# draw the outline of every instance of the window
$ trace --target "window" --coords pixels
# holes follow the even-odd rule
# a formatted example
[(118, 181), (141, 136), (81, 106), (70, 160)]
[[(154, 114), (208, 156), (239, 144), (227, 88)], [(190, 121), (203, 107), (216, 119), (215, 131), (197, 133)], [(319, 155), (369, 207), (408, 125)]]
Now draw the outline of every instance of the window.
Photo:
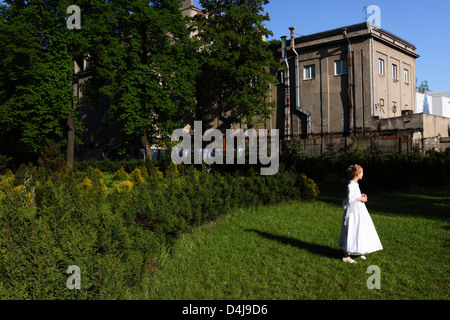
[(392, 64), (392, 77), (394, 80), (398, 80), (397, 67), (397, 65), (396, 64)]
[(407, 84), (409, 84), (409, 71), (408, 69), (404, 69), (404, 82)]
[(304, 80), (308, 80), (315, 79), (315, 65), (309, 65), (304, 67)]
[(336, 61), (335, 62), (335, 75), (343, 75), (348, 73), (348, 67), (347, 60), (338, 60)]
[(380, 75), (384, 75), (384, 61), (383, 59), (379, 59), (379, 63), (378, 65), (379, 69), (379, 73)]

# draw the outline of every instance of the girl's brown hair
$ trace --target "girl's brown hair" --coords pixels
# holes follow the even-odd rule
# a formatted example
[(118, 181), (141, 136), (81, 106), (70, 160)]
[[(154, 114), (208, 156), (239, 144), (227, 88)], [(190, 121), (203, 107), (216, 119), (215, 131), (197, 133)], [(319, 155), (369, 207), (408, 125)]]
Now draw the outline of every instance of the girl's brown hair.
[(355, 164), (356, 165), (352, 165), (347, 168), (347, 172), (349, 176), (350, 179), (352, 179), (363, 169), (362, 166)]

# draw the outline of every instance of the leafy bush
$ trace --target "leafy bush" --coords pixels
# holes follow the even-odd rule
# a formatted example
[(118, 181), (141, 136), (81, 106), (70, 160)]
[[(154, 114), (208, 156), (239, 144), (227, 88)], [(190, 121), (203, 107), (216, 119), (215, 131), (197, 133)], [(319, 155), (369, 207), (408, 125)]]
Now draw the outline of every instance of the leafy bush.
[(132, 194), (133, 186), (133, 182), (129, 180), (127, 180), (120, 183), (121, 184), (116, 184), (114, 187), (114, 193), (120, 195), (130, 195)]
[(66, 164), (63, 153), (61, 153), (61, 146), (56, 143), (52, 140), (47, 139), (47, 144), (44, 150), (41, 154), (38, 161), (39, 167), (49, 172), (55, 172), (59, 171), (66, 166)]
[(145, 183), (145, 179), (142, 174), (142, 172), (138, 167), (131, 172), (130, 177), (131, 182), (137, 186), (141, 185)]
[(5, 170), (9, 168), (9, 164), (12, 159), (13, 158), (0, 154), (0, 174), (2, 174)]
[[(164, 165), (164, 173), (151, 162), (141, 163), (130, 172), (129, 179), (116, 184), (112, 192), (107, 193), (102, 171), (90, 164), (81, 171), (65, 166), (54, 172), (24, 166), (16, 177), (10, 170), (0, 183), (0, 295), (1, 299), (121, 299), (132, 286), (141, 280), (148, 267), (157, 261), (162, 248), (168, 248), (181, 233), (240, 207), (278, 203), (286, 199), (297, 199), (310, 200), (317, 196), (317, 190), (313, 181), (292, 170), (281, 170), (276, 176), (259, 176), (254, 170), (221, 174), (198, 170), (193, 166), (175, 166), (168, 163)], [(81, 289), (71, 290), (67, 286), (68, 275), (67, 267), (77, 265), (81, 271)]]
[(114, 180), (124, 180), (128, 179), (128, 174), (125, 170), (124, 167), (121, 167), (120, 169), (115, 172), (114, 176)]
[(14, 186), (14, 182), (15, 178), (14, 175), (11, 170), (9, 170), (5, 173), (5, 177), (0, 182), (0, 191), (6, 192), (6, 191), (10, 190)]
[[(91, 178), (85, 177), (82, 181), (70, 180), (55, 184), (52, 180), (42, 181), (36, 188), (36, 195), (34, 203), (29, 202), (28, 194), (24, 194), (24, 186), (15, 187), (14, 191), (0, 201), (0, 212), (1, 230), (4, 237), (0, 237), (0, 295), (3, 299), (68, 299), (121, 298), (129, 286), (140, 280), (147, 260), (155, 253), (148, 250), (154, 247), (152, 235), (141, 231), (132, 221), (124, 219), (119, 212), (111, 210), (106, 197), (90, 192), (83, 192), (83, 182)], [(69, 265), (77, 265), (81, 270), (81, 290), (69, 290), (65, 284), (69, 276), (66, 272)]]
[(332, 190), (341, 189), (348, 179), (346, 171), (349, 165), (356, 164), (362, 165), (364, 169), (364, 188), (368, 191), (381, 189), (385, 190), (417, 186), (445, 185), (450, 182), (450, 151), (440, 152), (430, 150), (424, 153), (415, 148), (411, 153), (399, 153), (395, 154), (383, 152), (376, 141), (372, 140), (371, 144), (364, 150), (357, 142), (346, 152), (337, 150), (335, 144), (329, 144), (322, 156), (306, 158), (293, 156), (289, 154), (282, 159), (288, 170), (293, 170), (304, 174), (315, 182), (321, 190)]
[(93, 187), (93, 184), (91, 179), (87, 176), (83, 179), (83, 180), (81, 184), (80, 184), (83, 190), (87, 192), (90, 192)]

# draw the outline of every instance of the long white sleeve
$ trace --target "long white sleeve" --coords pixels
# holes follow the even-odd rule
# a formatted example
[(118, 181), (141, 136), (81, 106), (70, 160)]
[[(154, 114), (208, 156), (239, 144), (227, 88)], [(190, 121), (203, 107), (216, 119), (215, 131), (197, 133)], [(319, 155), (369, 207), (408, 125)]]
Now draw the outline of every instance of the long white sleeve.
[(347, 189), (348, 198), (347, 196), (348, 202), (349, 204), (358, 202), (357, 201), (357, 199), (361, 197), (361, 193), (358, 184), (351, 181), (350, 181), (348, 185), (348, 191)]

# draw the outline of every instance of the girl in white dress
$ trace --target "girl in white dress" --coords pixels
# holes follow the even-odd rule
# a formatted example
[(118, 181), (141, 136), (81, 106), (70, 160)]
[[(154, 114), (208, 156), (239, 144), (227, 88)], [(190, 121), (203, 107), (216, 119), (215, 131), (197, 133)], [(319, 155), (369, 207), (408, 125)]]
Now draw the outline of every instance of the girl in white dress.
[(344, 252), (343, 261), (351, 263), (357, 263), (349, 255), (359, 256), (364, 260), (367, 258), (363, 255), (383, 249), (372, 220), (365, 205), (368, 199), (366, 195), (361, 193), (358, 182), (363, 176), (363, 168), (358, 165), (352, 165), (347, 169), (350, 179), (347, 189), (347, 198), (343, 201), (344, 212), (338, 245), (343, 248)]

